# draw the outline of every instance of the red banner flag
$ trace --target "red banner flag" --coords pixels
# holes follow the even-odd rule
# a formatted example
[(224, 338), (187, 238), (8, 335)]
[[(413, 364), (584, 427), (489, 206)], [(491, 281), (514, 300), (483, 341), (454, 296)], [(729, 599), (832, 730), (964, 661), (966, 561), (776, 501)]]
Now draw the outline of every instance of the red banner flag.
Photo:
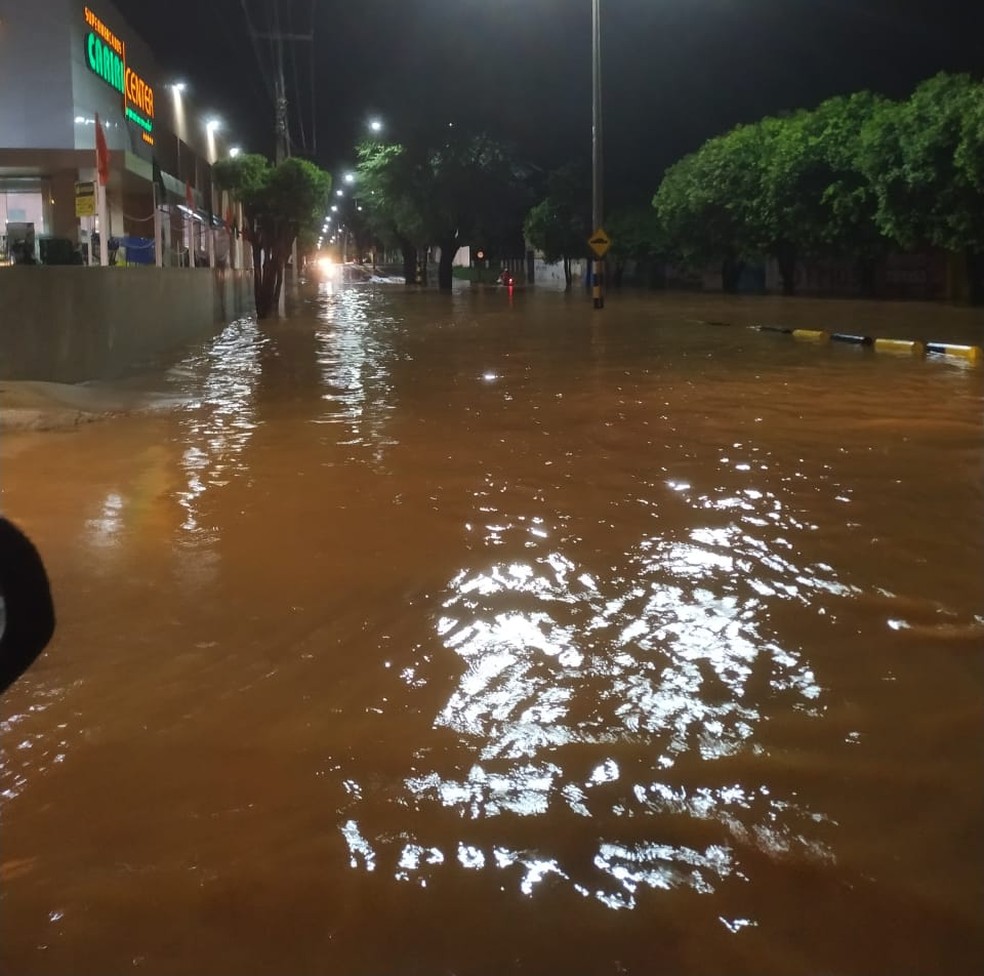
[(103, 128), (97, 113), (95, 117), (96, 166), (99, 183), (103, 186), (107, 185), (109, 176), (109, 153)]
[(193, 211), (195, 210), (195, 201), (193, 191), (189, 182), (186, 182), (186, 204), (189, 209)]

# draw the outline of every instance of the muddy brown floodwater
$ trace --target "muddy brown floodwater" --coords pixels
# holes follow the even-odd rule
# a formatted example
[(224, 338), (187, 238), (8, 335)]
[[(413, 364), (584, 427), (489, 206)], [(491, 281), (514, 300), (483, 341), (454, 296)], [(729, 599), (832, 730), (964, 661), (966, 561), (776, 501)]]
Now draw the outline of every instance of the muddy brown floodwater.
[[(789, 337), (689, 323), (697, 306), (658, 298), (615, 298), (597, 315), (583, 296), (459, 292), (453, 300), (391, 288), (353, 287), (317, 295), (286, 323), (240, 323), (166, 373), (144, 378), (157, 409), (62, 433), (6, 433), (2, 446), (3, 508), (32, 534), (50, 564), (61, 624), (50, 650), (2, 702), (0, 971), (13, 974), (288, 974), (490, 976), (494, 974), (850, 976), (976, 972), (982, 954), (984, 695), (984, 367), (799, 343)], [(832, 312), (889, 334), (900, 324), (880, 305), (786, 304), (819, 327)], [(743, 302), (731, 312), (774, 319), (777, 307)], [(981, 322), (939, 311), (965, 340)]]

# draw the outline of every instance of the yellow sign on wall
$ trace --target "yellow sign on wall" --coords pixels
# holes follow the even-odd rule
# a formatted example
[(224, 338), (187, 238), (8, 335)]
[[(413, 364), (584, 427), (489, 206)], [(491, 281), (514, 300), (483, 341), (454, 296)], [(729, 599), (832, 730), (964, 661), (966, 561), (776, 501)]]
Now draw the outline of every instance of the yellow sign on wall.
[(75, 211), (76, 217), (90, 217), (95, 216), (96, 211), (95, 192), (95, 184), (92, 182), (75, 182)]

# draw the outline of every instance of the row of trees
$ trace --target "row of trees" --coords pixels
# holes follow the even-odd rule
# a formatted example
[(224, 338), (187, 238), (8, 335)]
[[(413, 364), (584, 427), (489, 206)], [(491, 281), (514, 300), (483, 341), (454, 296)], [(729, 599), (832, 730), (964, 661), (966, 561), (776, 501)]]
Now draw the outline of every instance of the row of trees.
[[(984, 248), (984, 85), (967, 76), (942, 74), (921, 84), (908, 100), (896, 102), (867, 92), (829, 99), (816, 108), (741, 126), (709, 141), (667, 170), (651, 205), (618, 210), (606, 218), (616, 281), (627, 258), (655, 267), (671, 260), (694, 266), (720, 263), (725, 290), (735, 290), (743, 265), (771, 255), (778, 264), (785, 294), (794, 292), (796, 263), (803, 258), (847, 258), (857, 260), (863, 286), (873, 288), (876, 262), (891, 251), (934, 246), (963, 256), (970, 285), (980, 287)], [(570, 259), (586, 255), (589, 190), (585, 174), (566, 167), (551, 176), (546, 197), (531, 210), (525, 222), (526, 238), (551, 261), (562, 261), (570, 285)]]
[(426, 275), (426, 263), (417, 258), (433, 246), (439, 247), (438, 283), (441, 290), (451, 290), (453, 259), (462, 244), (480, 244), (490, 253), (502, 253), (522, 247), (520, 232), (521, 215), (529, 205), (529, 168), (517, 162), (505, 146), (484, 134), (470, 135), (451, 128), (441, 139), (410, 144), (367, 141), (358, 147), (357, 183), (369, 233), (387, 248), (401, 250), (407, 283), (416, 283), (419, 274)]
[[(890, 250), (933, 246), (963, 255), (970, 283), (981, 284), (984, 249), (984, 85), (968, 76), (941, 74), (921, 84), (907, 101), (893, 101), (865, 92), (829, 99), (816, 108), (735, 127), (668, 168), (651, 203), (616, 211), (607, 218), (616, 281), (628, 258), (655, 266), (667, 260), (702, 266), (720, 262), (725, 289), (735, 290), (743, 263), (769, 256), (776, 258), (786, 293), (793, 293), (797, 260), (813, 257), (849, 257), (858, 261), (864, 283), (873, 284), (875, 263)], [(546, 177), (491, 137), (450, 128), (433, 137), (398, 143), (367, 141), (358, 147), (358, 194), (365, 218), (360, 233), (402, 253), (407, 282), (418, 281), (419, 255), (434, 245), (440, 249), (439, 287), (451, 289), (453, 259), (461, 244), (479, 245), (493, 258), (521, 253), (525, 238), (549, 260), (563, 261), (569, 285), (571, 258), (585, 256), (589, 233), (589, 181), (586, 167), (568, 165)], [(215, 182), (243, 203), (254, 256), (257, 308), (262, 316), (276, 308), (288, 254), (296, 235), (319, 225), (329, 201), (331, 177), (305, 160), (291, 159), (275, 167), (262, 157), (246, 155), (215, 164)]]
[[(572, 285), (571, 260), (587, 255), (587, 241), (593, 229), (590, 222), (591, 197), (590, 174), (586, 165), (570, 164), (550, 173), (546, 181), (546, 196), (529, 211), (523, 224), (525, 239), (550, 262), (562, 262), (568, 290)], [(656, 271), (658, 261), (667, 251), (666, 240), (654, 209), (649, 205), (617, 209), (606, 218), (606, 228), (613, 242), (610, 254), (616, 286), (620, 283), (627, 260), (634, 260)]]
[(921, 84), (908, 100), (896, 102), (866, 92), (830, 99), (815, 109), (740, 126), (710, 141), (668, 169), (652, 203), (658, 218), (658, 243), (672, 256), (696, 263), (720, 262), (726, 288), (734, 288), (743, 262), (770, 254), (778, 262), (785, 294), (793, 293), (795, 262), (802, 257), (852, 257), (860, 263), (863, 281), (872, 282), (874, 262), (890, 250), (932, 246), (961, 254), (967, 262), (969, 282), (978, 282), (984, 243), (984, 85), (968, 76), (941, 74)]

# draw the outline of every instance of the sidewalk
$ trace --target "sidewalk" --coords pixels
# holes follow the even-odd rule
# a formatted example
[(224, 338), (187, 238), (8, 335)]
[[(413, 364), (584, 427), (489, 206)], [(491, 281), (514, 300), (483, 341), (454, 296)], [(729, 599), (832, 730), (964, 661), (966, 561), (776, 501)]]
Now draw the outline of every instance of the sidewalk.
[(134, 405), (128, 398), (84, 384), (73, 385), (36, 381), (0, 381), (0, 431), (19, 430), (56, 430), (68, 428), (130, 411)]

